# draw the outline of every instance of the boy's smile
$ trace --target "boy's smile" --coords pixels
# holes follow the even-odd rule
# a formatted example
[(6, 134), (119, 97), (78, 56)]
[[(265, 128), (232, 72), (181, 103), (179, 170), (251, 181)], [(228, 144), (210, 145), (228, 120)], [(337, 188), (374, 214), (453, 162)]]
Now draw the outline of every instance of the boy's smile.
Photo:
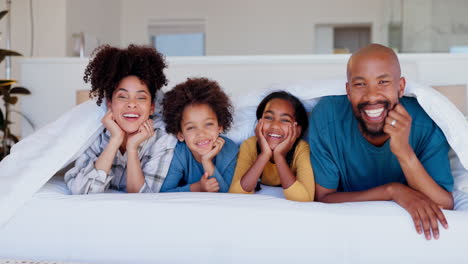
[(208, 104), (198, 104), (196, 105), (190, 105), (186, 106), (182, 113), (181, 130), (177, 135), (178, 139), (181, 141), (185, 141), (197, 161), (201, 161), (201, 156), (210, 152), (213, 148), (214, 143), (222, 131), (222, 127), (218, 125), (218, 120), (216, 114)]

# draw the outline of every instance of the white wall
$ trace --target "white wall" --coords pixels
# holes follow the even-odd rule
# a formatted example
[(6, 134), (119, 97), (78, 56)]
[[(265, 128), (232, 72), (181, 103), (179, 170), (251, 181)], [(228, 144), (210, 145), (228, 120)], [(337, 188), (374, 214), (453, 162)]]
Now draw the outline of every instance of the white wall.
[(385, 0), (356, 0), (352, 1), (330, 0), (326, 1), (318, 0), (293, 0), (289, 1), (253, 0), (205, 0), (191, 1), (175, 0), (171, 1), (159, 0), (122, 0), (121, 42), (123, 46), (133, 43), (145, 44), (149, 43), (149, 37), (147, 32), (148, 22), (151, 18), (166, 19), (185, 19), (200, 18), (206, 20), (206, 55), (250, 55), (273, 54), (310, 54), (314, 52), (314, 46), (315, 24), (347, 24), (351, 23), (372, 24), (372, 41), (385, 44), (387, 40), (387, 34)]
[[(45, 0), (33, 1), (34, 33), (33, 56), (38, 57), (60, 57), (65, 56), (66, 20), (65, 12), (66, 6), (66, 1), (62, 0)], [(30, 0), (13, 0), (11, 6), (11, 49), (21, 53), (26, 57), (31, 56), (31, 31)], [(22, 85), (18, 61), (20, 57), (12, 57), (12, 63), (11, 78), (20, 81), (18, 85)], [(19, 115), (13, 113), (11, 117), (13, 124), (11, 127), (13, 134), (20, 134), (20, 129), (21, 119)], [(0, 31), (2, 32), (0, 44), (0, 48), (5, 48), (6, 32), (6, 16), (0, 22)], [(0, 78), (5, 78), (5, 63), (0, 63)], [(0, 10), (5, 10), (6, 6), (5, 1), (0, 1)], [(13, 109), (20, 110), (18, 103)], [(1, 108), (4, 102), (0, 100)]]
[[(107, 44), (115, 46), (120, 46), (121, 38), (120, 40), (121, 0), (67, 0), (66, 20), (67, 24), (66, 49), (67, 56), (73, 56), (73, 42), (72, 34), (83, 32), (86, 37), (93, 37), (97, 38), (99, 44)], [(95, 46), (94, 44), (93, 47), (89, 47), (91, 51)]]
[(403, 52), (448, 52), (450, 47), (456, 45), (468, 45), (468, 21), (467, 17), (468, 11), (468, 1), (464, 0), (404, 0), (403, 3)]
[[(65, 56), (66, 12), (66, 1), (62, 0), (41, 0), (39, 1), (32, 1), (34, 14), (34, 46), (33, 55), (36, 57), (58, 57)], [(11, 49), (19, 52), (27, 57), (31, 56), (31, 31), (30, 4), (30, 0), (14, 0), (11, 5)], [(2, 34), (0, 45), (1, 48), (5, 48), (6, 32), (6, 16), (0, 22), (0, 30)], [(13, 67), (12, 76), (15, 80), (19, 78), (19, 71), (17, 63), (16, 65), (17, 58), (13, 57)], [(0, 1), (0, 10), (6, 9), (5, 1)], [(4, 77), (3, 63), (0, 69), (0, 78)]]

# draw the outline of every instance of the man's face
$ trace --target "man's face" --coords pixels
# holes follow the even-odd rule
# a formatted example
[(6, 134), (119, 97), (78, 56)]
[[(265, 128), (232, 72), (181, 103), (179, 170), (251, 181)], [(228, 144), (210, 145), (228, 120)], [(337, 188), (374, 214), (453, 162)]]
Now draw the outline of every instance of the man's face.
[(346, 85), (348, 98), (352, 106), (353, 112), (359, 122), (361, 131), (366, 137), (376, 138), (385, 136), (383, 129), (388, 112), (394, 108), (403, 94), (405, 85), (405, 80), (400, 75), (399, 66), (393, 57), (385, 53), (373, 52), (375, 53), (363, 54), (352, 59), (348, 67), (348, 81)]

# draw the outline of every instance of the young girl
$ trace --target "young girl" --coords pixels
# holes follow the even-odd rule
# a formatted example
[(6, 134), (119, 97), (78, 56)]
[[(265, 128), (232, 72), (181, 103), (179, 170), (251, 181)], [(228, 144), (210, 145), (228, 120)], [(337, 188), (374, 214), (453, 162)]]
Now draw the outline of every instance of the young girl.
[(231, 105), (229, 98), (221, 89), (217, 83), (204, 78), (194, 78), (176, 86), (170, 91), (165, 94), (163, 102), (163, 115), (167, 132), (176, 135), (179, 141), (176, 146), (168, 174), (161, 189), (161, 192), (227, 192), (229, 188), (236, 165), (238, 149), (237, 145), (229, 139), (218, 135), (230, 128), (232, 122)]
[(65, 182), (73, 194), (99, 193), (109, 189), (131, 192), (158, 192), (168, 171), (168, 164), (172, 157), (173, 150), (176, 140), (166, 134), (161, 126), (162, 121), (157, 122), (150, 119), (150, 115), (154, 114), (156, 92), (167, 83), (163, 70), (166, 66), (163, 57), (154, 48), (130, 45), (127, 49), (120, 49), (105, 45), (98, 48), (85, 71), (84, 82), (91, 82), (90, 96), (96, 97), (99, 106), (106, 98), (107, 112), (102, 119), (105, 129), (96, 140), (76, 161), (74, 167), (65, 174)]
[(283, 91), (279, 91), (270, 94), (264, 98), (257, 108), (256, 115), (258, 122), (255, 131), (256, 135), (244, 141), (241, 145), (235, 173), (229, 192), (236, 193), (253, 193), (259, 181), (263, 184), (282, 187), (286, 199), (297, 201), (313, 201), (315, 188), (314, 183), (314, 178), (310, 160), (309, 145), (301, 137), (308, 126), (307, 114), (303, 105), (295, 96)]

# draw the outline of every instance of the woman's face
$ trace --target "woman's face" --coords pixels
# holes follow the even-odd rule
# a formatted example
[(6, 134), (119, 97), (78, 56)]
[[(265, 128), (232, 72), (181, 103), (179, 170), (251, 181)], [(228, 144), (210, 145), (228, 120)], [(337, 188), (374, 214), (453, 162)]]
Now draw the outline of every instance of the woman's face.
[(113, 93), (111, 102), (107, 103), (113, 114), (114, 119), (124, 132), (130, 134), (137, 131), (144, 121), (146, 121), (154, 111), (154, 105), (152, 101), (150, 92), (146, 84), (137, 77), (135, 76), (127, 76), (120, 81)]
[(264, 123), (263, 128), (263, 134), (269, 145), (272, 150), (279, 144), (284, 141), (288, 130), (288, 127), (293, 125), (296, 121), (295, 116), (295, 112), (293, 107), (289, 101), (282, 99), (276, 98), (269, 101), (265, 107), (262, 117)]

